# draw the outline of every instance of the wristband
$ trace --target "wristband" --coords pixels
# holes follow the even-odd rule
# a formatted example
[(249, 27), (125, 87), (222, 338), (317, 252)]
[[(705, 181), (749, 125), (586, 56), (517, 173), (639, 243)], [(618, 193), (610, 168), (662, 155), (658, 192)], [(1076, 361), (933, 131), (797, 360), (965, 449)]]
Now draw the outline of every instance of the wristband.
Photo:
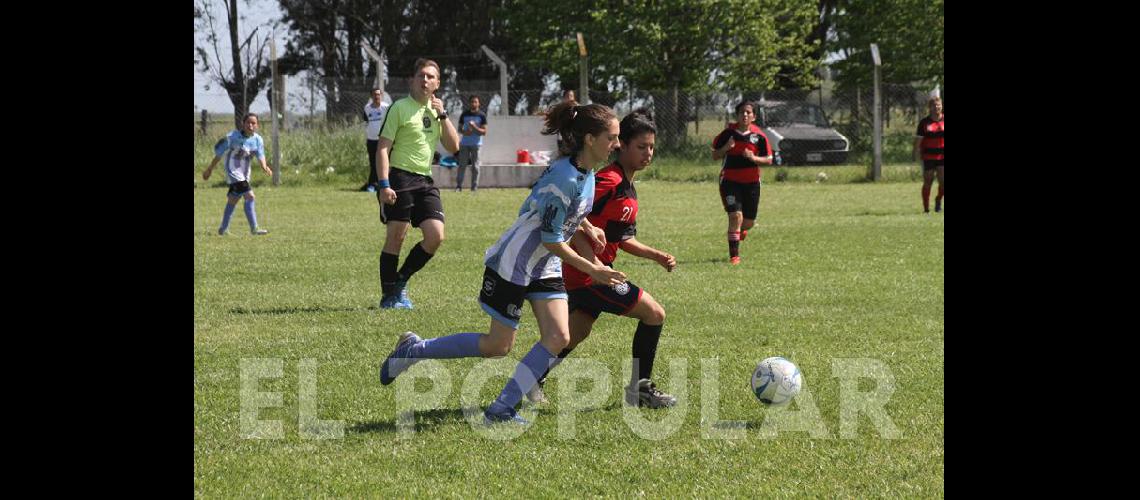
[(388, 179), (384, 179), (382, 180), (378, 180), (378, 186), (381, 188), (390, 188), (390, 184)]

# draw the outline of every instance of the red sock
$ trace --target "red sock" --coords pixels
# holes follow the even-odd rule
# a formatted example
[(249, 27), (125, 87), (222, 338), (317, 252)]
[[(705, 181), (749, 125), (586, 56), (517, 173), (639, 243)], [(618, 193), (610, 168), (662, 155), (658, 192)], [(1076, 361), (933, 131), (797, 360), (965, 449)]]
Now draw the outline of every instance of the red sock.
[(743, 241), (746, 239), (748, 230), (742, 230), (740, 233), (739, 241)]
[(929, 198), (931, 190), (931, 186), (924, 184), (922, 188), (922, 199), (923, 203), (924, 211), (929, 211)]

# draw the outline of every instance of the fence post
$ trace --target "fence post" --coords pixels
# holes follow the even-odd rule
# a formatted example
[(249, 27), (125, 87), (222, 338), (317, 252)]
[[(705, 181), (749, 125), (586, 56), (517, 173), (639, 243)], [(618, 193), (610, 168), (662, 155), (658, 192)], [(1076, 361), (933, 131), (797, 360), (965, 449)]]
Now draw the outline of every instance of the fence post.
[(499, 68), (500, 74), (500, 90), (501, 96), (500, 115), (510, 115), (510, 110), (508, 88), (508, 73), (506, 63), (500, 58), (490, 49), (485, 45), (481, 45), (481, 49), (486, 53)]
[(870, 44), (874, 66), (873, 133), (873, 159), (871, 175), (870, 177), (872, 181), (879, 181), (881, 178), (882, 154), (882, 135), (881, 108), (880, 70), (881, 62), (877, 44)]
[(206, 109), (201, 110), (201, 121), (200, 125), (201, 129), (201, 133), (204, 137), (208, 135), (208, 113)]
[(272, 33), (270, 47), (272, 88), (271, 101), (273, 105), (271, 110), (273, 127), (272, 136), (273, 159), (272, 166), (272, 184), (277, 187), (280, 183), (280, 177), (281, 167), (280, 163), (281, 153), (279, 143), (280, 123), (283, 110), (280, 106), (283, 101), (284, 86), (283, 77), (278, 73), (276, 48), (275, 33)]
[(589, 104), (590, 100), (588, 92), (588, 81), (587, 77), (588, 69), (588, 56), (583, 36), (581, 32), (577, 32), (577, 40), (579, 49), (580, 61), (580, 73), (579, 92), (578, 99), (581, 104)]

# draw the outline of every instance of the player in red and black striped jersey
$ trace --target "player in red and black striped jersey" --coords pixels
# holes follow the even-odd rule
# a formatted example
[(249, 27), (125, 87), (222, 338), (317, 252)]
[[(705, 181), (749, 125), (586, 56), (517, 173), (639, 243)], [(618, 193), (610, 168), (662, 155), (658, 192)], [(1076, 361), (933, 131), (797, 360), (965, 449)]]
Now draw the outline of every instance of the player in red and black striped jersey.
[(740, 263), (739, 242), (745, 239), (748, 230), (754, 226), (757, 214), (760, 192), (761, 165), (771, 165), (773, 156), (768, 138), (753, 122), (755, 118), (754, 106), (752, 102), (744, 101), (736, 106), (737, 122), (731, 124), (714, 139), (712, 146), (714, 160), (724, 158), (720, 179), (720, 192), (723, 206), (728, 214), (728, 239), (730, 263), (734, 265)]
[(929, 213), (929, 194), (936, 174), (939, 186), (935, 204), (935, 212), (941, 212), (944, 193), (944, 126), (943, 105), (940, 97), (931, 97), (928, 102), (929, 116), (923, 118), (918, 124), (913, 151), (916, 160), (921, 153), (923, 166), (924, 182), (922, 188), (922, 197), (924, 212)]
[[(632, 255), (655, 261), (670, 272), (677, 266), (673, 256), (644, 244), (636, 239), (636, 222), (639, 206), (634, 181), (636, 173), (648, 167), (654, 154), (656, 128), (648, 111), (636, 110), (621, 121), (619, 135), (621, 146), (617, 161), (596, 173), (594, 201), (588, 220), (606, 233), (606, 246), (598, 253), (582, 235), (576, 235), (570, 242), (579, 254), (595, 263), (612, 267), (619, 248)], [(595, 283), (590, 276), (569, 265), (563, 264), (563, 277), (569, 298), (570, 320), (570, 342), (551, 365), (551, 369), (577, 345), (589, 335), (596, 320), (602, 312), (639, 319), (633, 339), (631, 380), (625, 394), (627, 405), (655, 408), (674, 406), (677, 399), (657, 389), (650, 377), (665, 316), (664, 308), (647, 292), (629, 281), (613, 286)], [(536, 402), (545, 400), (541, 387), (546, 375), (527, 395), (530, 400)]]

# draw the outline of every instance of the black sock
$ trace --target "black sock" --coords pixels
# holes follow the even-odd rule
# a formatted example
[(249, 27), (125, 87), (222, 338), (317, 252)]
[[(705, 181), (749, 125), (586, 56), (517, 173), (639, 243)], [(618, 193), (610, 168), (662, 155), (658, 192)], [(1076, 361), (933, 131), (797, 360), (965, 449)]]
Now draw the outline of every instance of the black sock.
[(380, 258), (380, 275), (381, 279), (382, 293), (386, 296), (394, 293), (395, 283), (397, 279), (397, 267), (399, 255), (382, 252)]
[(634, 371), (636, 371), (636, 378), (634, 382), (641, 379), (650, 379), (659, 339), (663, 325), (649, 325), (639, 321), (633, 340), (632, 351)]
[(398, 279), (405, 282), (409, 280), (411, 276), (421, 269), (434, 255), (426, 252), (422, 246), (422, 241), (413, 248), (405, 260), (404, 264), (400, 269)]

